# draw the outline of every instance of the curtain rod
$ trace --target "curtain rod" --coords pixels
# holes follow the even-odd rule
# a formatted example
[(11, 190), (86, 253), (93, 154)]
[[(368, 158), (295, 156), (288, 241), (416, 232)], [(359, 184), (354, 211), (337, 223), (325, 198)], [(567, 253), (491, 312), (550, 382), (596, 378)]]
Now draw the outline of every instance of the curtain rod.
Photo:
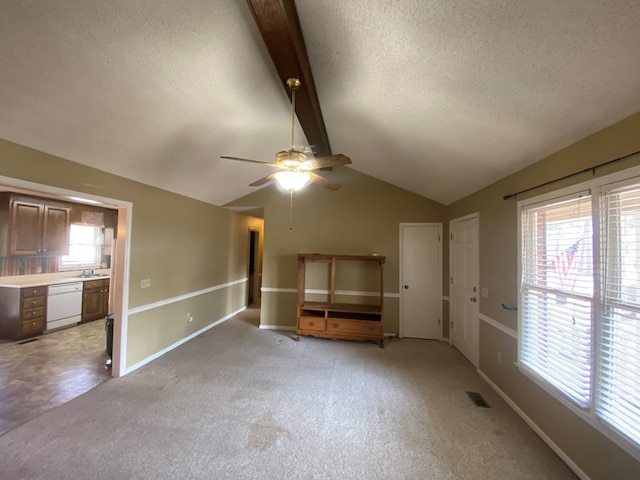
[(595, 175), (595, 170), (604, 166), (612, 164), (626, 159), (640, 153), (640, 149), (639, 151), (634, 152), (594, 166), (587, 168), (544, 183), (510, 194), (503, 196), (503, 200), (507, 200), (511, 198), (515, 198), (516, 196), (548, 185), (556, 183), (561, 181), (587, 172), (591, 172)]

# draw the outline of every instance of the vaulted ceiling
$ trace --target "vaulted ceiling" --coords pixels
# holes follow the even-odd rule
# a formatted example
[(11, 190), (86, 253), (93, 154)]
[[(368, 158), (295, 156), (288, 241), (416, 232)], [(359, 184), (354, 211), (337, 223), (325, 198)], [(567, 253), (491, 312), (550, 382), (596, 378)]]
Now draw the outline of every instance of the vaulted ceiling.
[[(63, 2), (4, 0), (0, 3), (0, 138), (221, 206), (254, 190), (247, 184), (271, 172), (268, 167), (219, 159), (223, 154), (271, 162), (276, 152), (290, 146), (290, 103), (281, 78), (293, 64), (303, 80), (296, 136), (304, 143), (303, 129), (318, 154), (343, 153), (353, 159), (350, 167), (446, 205), (640, 110), (640, 3), (635, 0), (542, 0), (538, 1), (362, 0), (187, 0), (67, 0)], [(296, 14), (304, 42), (296, 40)]]

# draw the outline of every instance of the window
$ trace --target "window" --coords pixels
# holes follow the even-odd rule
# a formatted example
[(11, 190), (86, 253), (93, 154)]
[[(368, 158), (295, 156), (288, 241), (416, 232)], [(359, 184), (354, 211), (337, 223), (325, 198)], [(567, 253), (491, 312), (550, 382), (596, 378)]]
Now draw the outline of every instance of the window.
[(628, 181), (613, 183), (611, 178), (591, 181), (588, 188), (560, 197), (520, 202), (520, 254), (521, 262), (519, 336), (519, 363), (522, 370), (545, 387), (571, 403), (577, 411), (615, 440), (622, 440), (623, 446), (632, 445), (634, 455), (639, 456), (640, 434), (640, 177)]
[(77, 224), (71, 224), (70, 228), (69, 255), (61, 257), (61, 262), (60, 266), (62, 269), (85, 268), (95, 268), (100, 267), (101, 255), (101, 245), (102, 231), (101, 227), (91, 225)]
[(598, 362), (596, 388), (596, 411), (597, 415), (629, 437), (640, 443), (640, 184), (604, 191), (601, 200), (602, 244), (603, 264), (602, 313), (599, 327)]

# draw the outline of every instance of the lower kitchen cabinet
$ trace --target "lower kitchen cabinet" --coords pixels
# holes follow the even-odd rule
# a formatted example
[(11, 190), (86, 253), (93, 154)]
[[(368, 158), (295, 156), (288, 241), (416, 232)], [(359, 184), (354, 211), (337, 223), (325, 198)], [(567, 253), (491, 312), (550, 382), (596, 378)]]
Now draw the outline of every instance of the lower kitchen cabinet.
[(9, 339), (18, 339), (41, 334), (43, 333), (46, 327), (46, 302), (47, 286), (36, 286), (38, 287), (20, 288), (0, 288), (0, 338)]
[(96, 320), (104, 318), (108, 315), (109, 289), (110, 279), (98, 279), (94, 280), (85, 281), (83, 287), (82, 316), (82, 323)]

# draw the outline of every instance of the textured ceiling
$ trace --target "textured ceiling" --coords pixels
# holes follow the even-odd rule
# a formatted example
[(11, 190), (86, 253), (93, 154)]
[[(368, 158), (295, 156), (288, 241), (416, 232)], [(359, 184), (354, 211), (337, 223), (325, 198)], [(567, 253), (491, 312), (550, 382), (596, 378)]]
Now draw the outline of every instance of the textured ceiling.
[[(353, 168), (446, 205), (640, 110), (640, 4), (637, 0), (489, 1), (407, 0), (403, 1), (341, 0), (297, 0), (296, 4), (332, 149), (353, 159)], [(0, 4), (0, 137), (84, 164), (219, 205), (254, 191), (247, 184), (271, 172), (267, 167), (218, 159), (221, 154), (271, 161), (275, 152), (289, 146), (289, 103), (247, 5), (242, 0), (121, 0), (111, 1), (85, 0), (47, 1), (3, 0)]]

